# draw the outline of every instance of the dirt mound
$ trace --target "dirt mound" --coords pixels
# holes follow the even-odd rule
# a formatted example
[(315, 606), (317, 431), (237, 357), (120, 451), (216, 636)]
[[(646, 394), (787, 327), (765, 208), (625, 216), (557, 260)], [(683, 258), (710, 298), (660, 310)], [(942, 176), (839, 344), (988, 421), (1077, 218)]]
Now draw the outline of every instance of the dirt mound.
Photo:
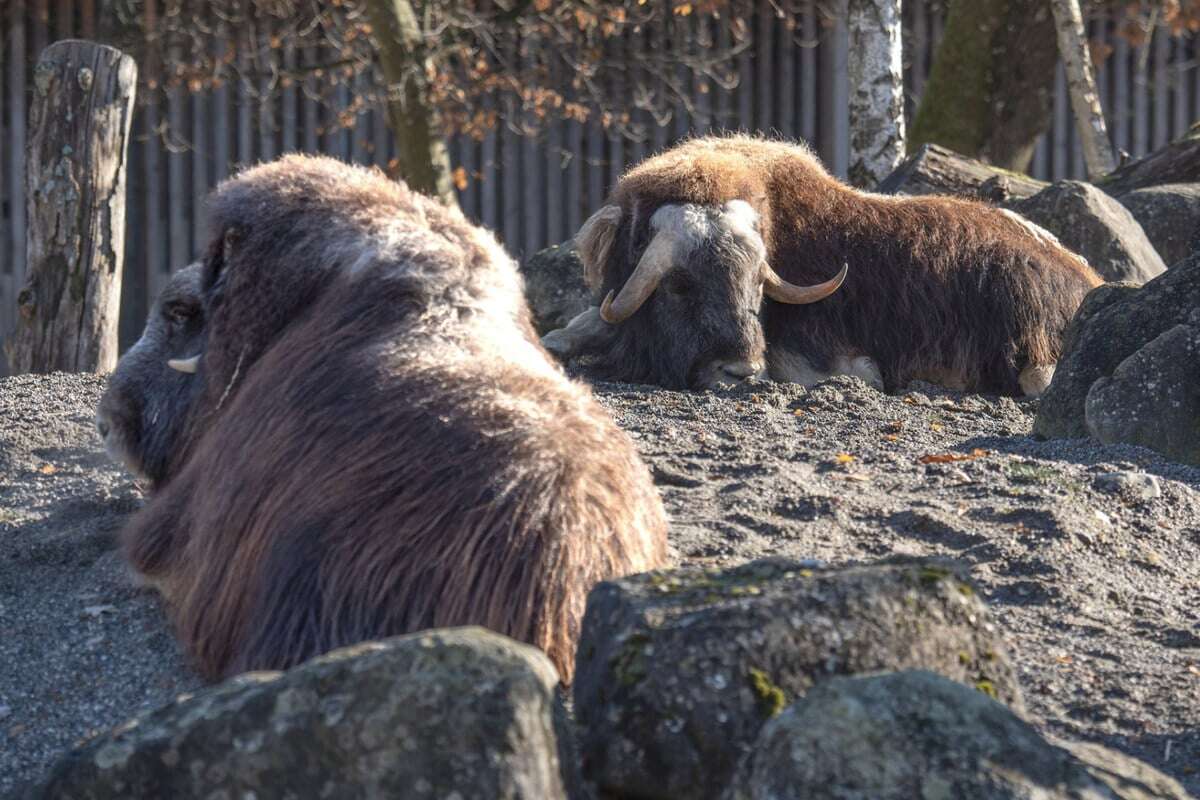
[[(1179, 779), (1193, 793), (1200, 791), (1200, 605), (1200, 469), (1173, 464), (1147, 450), (1083, 440), (1038, 442), (1029, 436), (1035, 405), (1026, 401), (950, 393), (924, 386), (900, 396), (882, 395), (854, 379), (837, 378), (809, 391), (794, 385), (751, 384), (727, 393), (682, 393), (641, 386), (597, 383), (599, 399), (633, 436), (654, 474), (672, 518), (672, 543), (682, 565), (731, 565), (768, 554), (854, 565), (897, 553), (948, 556), (968, 566), (1009, 642), (1032, 718), (1043, 731), (1069, 738), (1098, 741), (1137, 756)], [(61, 749), (197, 685), (175, 648), (153, 594), (132, 582), (113, 549), (115, 532), (142, 500), (130, 478), (107, 460), (92, 429), (92, 413), (104, 381), (85, 375), (0, 379), (0, 665), (0, 794), (43, 771)]]

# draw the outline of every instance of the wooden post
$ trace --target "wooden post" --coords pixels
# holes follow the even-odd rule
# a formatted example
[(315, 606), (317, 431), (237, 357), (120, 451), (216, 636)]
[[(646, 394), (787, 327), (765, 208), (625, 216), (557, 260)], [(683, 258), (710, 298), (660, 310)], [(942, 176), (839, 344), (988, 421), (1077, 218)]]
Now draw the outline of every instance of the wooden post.
[(43, 52), (34, 72), (26, 182), (29, 221), (26, 282), (18, 297), (17, 323), (7, 342), (7, 354), (12, 372), (86, 371), (105, 372), (115, 368), (118, 351), (118, 321), (124, 242), (126, 152), (138, 72), (133, 59), (113, 48), (85, 41), (66, 40), (53, 44)]

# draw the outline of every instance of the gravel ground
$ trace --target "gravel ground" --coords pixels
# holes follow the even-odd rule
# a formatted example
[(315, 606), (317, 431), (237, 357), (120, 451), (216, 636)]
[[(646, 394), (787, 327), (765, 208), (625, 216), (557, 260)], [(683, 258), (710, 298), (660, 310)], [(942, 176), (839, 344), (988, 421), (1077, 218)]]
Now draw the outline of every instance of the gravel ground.
[[(1033, 404), (921, 387), (897, 396), (882, 395), (854, 379), (835, 379), (809, 391), (792, 385), (750, 384), (730, 392), (697, 394), (618, 384), (596, 384), (600, 399), (634, 438), (653, 471), (673, 521), (672, 542), (681, 564), (726, 565), (773, 553), (849, 565), (897, 553), (946, 556), (968, 565), (1008, 637), (1034, 721), (1055, 736), (1099, 741), (1141, 758), (1200, 791), (1200, 470), (1170, 463), (1139, 447), (1104, 447), (1088, 440), (1035, 442), (1030, 436)], [(198, 684), (184, 667), (150, 591), (137, 588), (112, 550), (115, 531), (142, 499), (127, 475), (106, 461), (90, 423), (104, 381), (84, 375), (0, 379), (0, 665), (0, 794), (39, 774), (61, 748)]]

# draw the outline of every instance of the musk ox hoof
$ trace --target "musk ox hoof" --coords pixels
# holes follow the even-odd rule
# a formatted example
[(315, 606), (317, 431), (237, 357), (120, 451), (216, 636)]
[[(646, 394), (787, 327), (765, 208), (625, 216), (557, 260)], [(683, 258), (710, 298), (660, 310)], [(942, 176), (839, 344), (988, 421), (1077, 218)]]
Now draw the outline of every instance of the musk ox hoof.
[(1040, 396), (1050, 384), (1055, 372), (1056, 364), (1029, 366), (1022, 370), (1018, 379), (1019, 385), (1026, 396), (1031, 397)]

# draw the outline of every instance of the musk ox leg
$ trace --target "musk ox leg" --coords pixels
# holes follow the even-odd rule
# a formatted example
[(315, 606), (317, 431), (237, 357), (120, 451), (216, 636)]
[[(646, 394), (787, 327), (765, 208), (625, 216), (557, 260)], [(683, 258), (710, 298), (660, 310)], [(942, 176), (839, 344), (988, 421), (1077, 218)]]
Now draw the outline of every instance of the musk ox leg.
[(574, 356), (598, 349), (615, 334), (615, 327), (602, 320), (599, 307), (593, 306), (573, 318), (566, 327), (547, 333), (541, 340), (542, 347), (563, 361)]
[(873, 359), (867, 356), (837, 356), (833, 361), (831, 371), (825, 372), (815, 369), (807, 357), (788, 350), (772, 350), (769, 355), (769, 366), (768, 371), (771, 378), (776, 381), (798, 383), (805, 386), (812, 386), (835, 375), (854, 375), (882, 392), (884, 386), (880, 369)]
[(1018, 378), (1019, 385), (1026, 396), (1035, 397), (1043, 393), (1050, 383), (1053, 377), (1056, 368), (1056, 364), (1048, 365), (1031, 365), (1022, 370)]

